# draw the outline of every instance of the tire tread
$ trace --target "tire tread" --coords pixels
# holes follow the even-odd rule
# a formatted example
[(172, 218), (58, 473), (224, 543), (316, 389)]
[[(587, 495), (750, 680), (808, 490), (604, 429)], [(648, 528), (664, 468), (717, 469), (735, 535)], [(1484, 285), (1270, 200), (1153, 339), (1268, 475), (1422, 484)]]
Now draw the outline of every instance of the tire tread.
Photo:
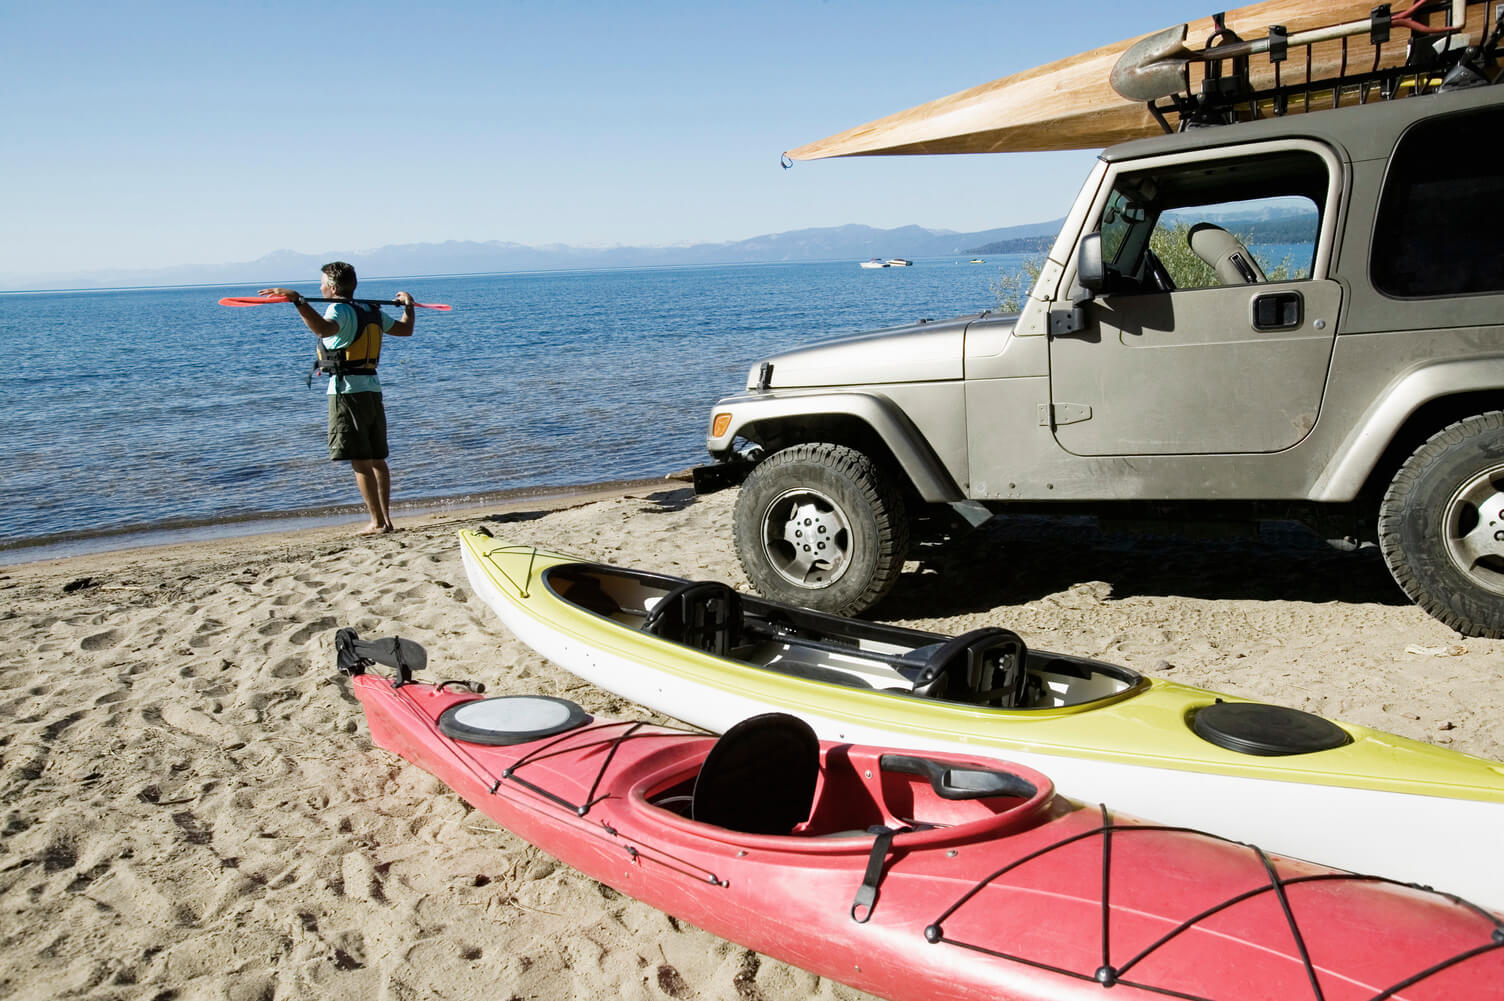
[(874, 572), (860, 592), (833, 605), (816, 601), (811, 606), (842, 615), (854, 615), (872, 607), (890, 591), (901, 574), (909, 540), (909, 529), (902, 497), (869, 456), (851, 447), (827, 442), (810, 442), (790, 446), (765, 457), (742, 484), (735, 519), (736, 548), (745, 572), (758, 590), (768, 596), (761, 583), (762, 574), (749, 557), (754, 547), (759, 546), (758, 528), (750, 523), (756, 520), (743, 511), (743, 498), (760, 483), (788, 466), (802, 463), (822, 466), (850, 484), (860, 495), (874, 516), (878, 557)]
[(1378, 522), (1378, 539), (1381, 552), (1394, 579), (1407, 596), (1426, 612), (1460, 634), (1488, 638), (1504, 638), (1504, 601), (1496, 602), (1502, 611), (1489, 622), (1465, 612), (1458, 606), (1477, 603), (1453, 588), (1443, 587), (1417, 566), (1423, 554), (1412, 553), (1407, 542), (1417, 517), (1416, 508), (1423, 500), (1418, 496), (1429, 488), (1427, 477), (1433, 466), (1455, 449), (1462, 447), (1482, 436), (1492, 434), (1504, 438), (1504, 411), (1491, 411), (1469, 417), (1445, 427), (1431, 436), (1404, 462), (1393, 478), (1380, 503)]

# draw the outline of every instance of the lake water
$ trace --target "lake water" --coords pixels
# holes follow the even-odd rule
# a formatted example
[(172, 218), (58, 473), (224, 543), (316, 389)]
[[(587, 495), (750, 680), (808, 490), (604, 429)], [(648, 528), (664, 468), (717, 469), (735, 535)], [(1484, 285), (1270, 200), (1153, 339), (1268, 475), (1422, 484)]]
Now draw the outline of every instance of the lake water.
[[(1004, 255), (979, 266), (952, 259), (918, 260), (914, 267), (863, 270), (854, 261), (371, 280), (360, 285), (359, 296), (385, 299), (404, 288), (422, 302), (450, 303), (452, 313), (418, 309), (416, 337), (385, 342), (381, 373), (390, 430), (395, 507), (499, 492), (658, 476), (708, 460), (703, 443), (711, 404), (743, 386), (748, 368), (762, 356), (828, 336), (929, 318), (939, 319), (996, 307), (995, 279), (1019, 267), (1023, 255)], [(326, 459), (324, 381), (305, 386), (313, 341), (289, 305), (221, 308), (221, 296), (254, 294), (255, 286), (0, 294), (0, 394), (7, 454), (0, 482), (0, 563), (136, 542), (143, 530), (244, 531), (269, 517), (326, 515), (359, 504), (348, 465)], [(294, 287), (316, 296), (316, 281)]]

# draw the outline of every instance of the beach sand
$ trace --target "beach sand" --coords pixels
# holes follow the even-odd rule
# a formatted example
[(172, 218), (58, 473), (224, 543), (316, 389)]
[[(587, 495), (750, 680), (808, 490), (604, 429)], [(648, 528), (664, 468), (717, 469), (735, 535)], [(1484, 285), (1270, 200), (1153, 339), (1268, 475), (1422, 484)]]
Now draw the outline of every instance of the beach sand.
[[(53, 999), (374, 999), (859, 998), (867, 995), (759, 956), (600, 886), (501, 830), (423, 772), (372, 746), (360, 709), (334, 668), (333, 630), (344, 625), (370, 637), (398, 633), (428, 647), (431, 677), (479, 679), (491, 693), (538, 692), (566, 696), (603, 715), (639, 714), (633, 706), (579, 682), (514, 640), (467, 588), (453, 531), (484, 524), (496, 535), (600, 560), (746, 586), (729, 541), (734, 490), (697, 499), (679, 482), (553, 510), (519, 507), (400, 520), (398, 534), (360, 540), (329, 529), (0, 567), (0, 995), (22, 1001)], [(949, 632), (986, 624), (1010, 625), (1035, 647), (1097, 657), (1181, 681), (1286, 704), (1497, 759), (1504, 758), (1504, 642), (1461, 638), (1405, 601), (1373, 551), (1340, 554), (1294, 528), (1240, 540), (1193, 541), (1102, 535), (1088, 521), (1013, 519), (987, 525), (962, 544), (924, 555), (876, 616)]]

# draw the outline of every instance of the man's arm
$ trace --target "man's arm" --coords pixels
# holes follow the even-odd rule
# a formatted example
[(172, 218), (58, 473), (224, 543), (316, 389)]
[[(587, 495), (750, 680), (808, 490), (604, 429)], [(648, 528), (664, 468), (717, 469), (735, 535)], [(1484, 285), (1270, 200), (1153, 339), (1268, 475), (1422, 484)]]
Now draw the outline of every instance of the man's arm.
[[(300, 317), (311, 332), (321, 337), (333, 336), (339, 332), (339, 325), (337, 321), (327, 319), (313, 308), (299, 292), (290, 289), (275, 287), (260, 290), (258, 294), (264, 296), (279, 296), (284, 297), (294, 304)], [(412, 312), (409, 306), (408, 313)], [(408, 302), (412, 301), (410, 296)]]
[(403, 312), (400, 318), (385, 332), (392, 336), (404, 337), (413, 335), (415, 323), (414, 298), (407, 292), (398, 292), (395, 296), (396, 301), (402, 304)]

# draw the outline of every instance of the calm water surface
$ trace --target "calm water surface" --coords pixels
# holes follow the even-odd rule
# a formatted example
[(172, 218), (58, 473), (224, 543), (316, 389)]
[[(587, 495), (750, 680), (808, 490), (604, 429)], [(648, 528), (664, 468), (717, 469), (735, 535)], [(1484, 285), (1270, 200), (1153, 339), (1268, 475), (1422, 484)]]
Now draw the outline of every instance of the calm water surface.
[[(390, 430), (395, 503), (662, 475), (706, 460), (703, 443), (710, 405), (739, 388), (757, 358), (823, 337), (916, 320), (979, 312), (997, 305), (991, 283), (1022, 260), (1011, 255), (978, 266), (951, 259), (921, 260), (914, 267), (864, 270), (849, 262), (417, 278), (362, 282), (360, 296), (385, 299), (404, 288), (420, 301), (452, 303), (453, 313), (419, 310), (416, 337), (387, 340), (381, 369)], [(326, 459), (324, 383), (304, 386), (313, 340), (288, 306), (220, 308), (217, 298), (255, 292), (240, 286), (0, 295), (0, 407), (4, 407), (7, 462), (0, 483), (0, 562), (30, 557), (15, 547), (102, 532), (105, 536), (144, 529), (243, 522), (291, 512), (315, 513), (359, 502), (348, 467)], [(316, 295), (316, 281), (296, 287)]]

